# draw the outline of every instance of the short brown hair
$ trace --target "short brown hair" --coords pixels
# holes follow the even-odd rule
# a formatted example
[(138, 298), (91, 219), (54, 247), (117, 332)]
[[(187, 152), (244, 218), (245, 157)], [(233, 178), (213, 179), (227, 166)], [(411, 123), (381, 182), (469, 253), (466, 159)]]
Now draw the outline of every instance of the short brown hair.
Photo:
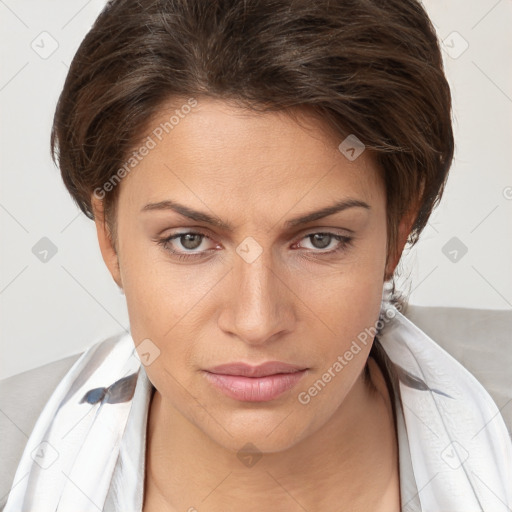
[[(72, 62), (56, 109), (51, 136), (52, 158), (59, 164), (65, 185), (82, 211), (92, 220), (91, 195), (109, 180), (121, 166), (159, 108), (174, 98), (205, 96), (230, 101), (253, 110), (292, 110), (305, 107), (324, 121), (341, 142), (348, 134), (355, 134), (374, 155), (386, 181), (388, 249), (396, 246), (399, 220), (414, 207), (417, 213), (408, 241), (414, 245), (442, 195), (454, 152), (450, 89), (444, 74), (441, 52), (435, 31), (422, 5), (417, 0), (113, 0), (108, 3), (81, 44)], [(105, 216), (115, 242), (115, 207), (119, 187), (114, 187), (102, 198)]]

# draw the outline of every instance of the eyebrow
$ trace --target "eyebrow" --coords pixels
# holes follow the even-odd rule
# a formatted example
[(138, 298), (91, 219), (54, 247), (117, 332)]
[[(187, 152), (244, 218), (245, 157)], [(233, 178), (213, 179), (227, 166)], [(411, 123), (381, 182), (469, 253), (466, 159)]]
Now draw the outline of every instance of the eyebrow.
[[(232, 231), (234, 227), (215, 216), (199, 211), (195, 210), (171, 200), (166, 200), (155, 203), (147, 203), (141, 210), (141, 212), (159, 210), (170, 210), (190, 219), (196, 221), (206, 223), (227, 231)], [(350, 208), (359, 207), (371, 210), (370, 205), (363, 201), (356, 199), (349, 198), (340, 201), (330, 206), (296, 217), (285, 222), (285, 227), (289, 228), (315, 221)]]

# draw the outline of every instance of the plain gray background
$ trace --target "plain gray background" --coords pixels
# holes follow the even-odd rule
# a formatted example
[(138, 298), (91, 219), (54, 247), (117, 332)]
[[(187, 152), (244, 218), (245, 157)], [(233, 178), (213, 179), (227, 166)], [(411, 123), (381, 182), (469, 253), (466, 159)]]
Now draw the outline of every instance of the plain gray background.
[[(71, 60), (83, 37), (104, 5), (104, 0), (77, 1), (0, 0), (1, 73), (0, 78), (0, 159), (1, 181), (0, 192), (1, 260), (0, 291), (0, 379), (83, 350), (92, 344), (129, 327), (125, 301), (104, 265), (98, 246), (94, 224), (79, 211), (63, 186), (58, 169), (52, 163), (49, 150), (50, 132), (54, 109)], [(405, 277), (401, 287), (409, 291), (411, 304), (493, 309), (512, 309), (512, 196), (511, 147), (512, 79), (511, 75), (512, 49), (512, 3), (508, 0), (426, 0), (424, 4), (442, 41), (446, 72), (451, 86), (454, 104), (455, 158), (443, 201), (434, 213), (417, 246), (404, 254), (400, 267)]]

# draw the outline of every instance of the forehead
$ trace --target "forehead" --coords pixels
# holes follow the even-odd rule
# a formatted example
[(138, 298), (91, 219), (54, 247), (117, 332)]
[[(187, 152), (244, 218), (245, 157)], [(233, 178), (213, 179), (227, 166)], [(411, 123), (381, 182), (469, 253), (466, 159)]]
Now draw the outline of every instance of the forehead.
[(332, 131), (328, 125), (308, 110), (254, 112), (224, 101), (208, 98), (199, 98), (192, 109), (180, 109), (186, 103), (175, 100), (163, 106), (153, 117), (144, 131), (142, 141), (151, 147), (121, 183), (124, 199), (134, 206), (141, 206), (149, 201), (166, 200), (166, 194), (185, 196), (197, 204), (199, 198), (211, 199), (213, 195), (225, 205), (237, 201), (247, 205), (255, 198), (267, 207), (277, 202), (296, 201), (302, 198), (315, 202), (315, 197), (338, 200), (344, 196), (355, 196), (370, 203), (382, 195), (382, 183), (372, 154), (365, 149), (356, 160), (350, 161), (338, 148), (343, 139)]

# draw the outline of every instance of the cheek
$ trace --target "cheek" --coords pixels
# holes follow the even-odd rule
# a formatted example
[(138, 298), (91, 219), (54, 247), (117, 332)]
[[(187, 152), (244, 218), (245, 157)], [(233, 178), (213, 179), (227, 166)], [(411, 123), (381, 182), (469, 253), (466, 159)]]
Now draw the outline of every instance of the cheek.
[(300, 280), (295, 280), (294, 290), (304, 303), (309, 306), (321, 324), (327, 337), (337, 334), (343, 339), (358, 333), (360, 329), (373, 325), (377, 321), (381, 305), (386, 254), (386, 242), (385, 237), (379, 235), (366, 240), (357, 246), (341, 260), (339, 264), (312, 273), (307, 278)]
[[(308, 330), (316, 348), (318, 367), (315, 377), (319, 378), (329, 370), (337, 376), (329, 386), (331, 392), (326, 393), (320, 402), (333, 392), (337, 396), (342, 396), (363, 368), (370, 351), (381, 307), (386, 241), (384, 236), (377, 236), (367, 241), (364, 248), (360, 247), (343, 265), (327, 274), (322, 279), (310, 280), (301, 288), (300, 295), (314, 313), (309, 319), (311, 323)], [(337, 372), (334, 366), (340, 355), (342, 359), (343, 370)]]
[(202, 316), (202, 308), (207, 291), (215, 284), (212, 276), (210, 285), (206, 279), (200, 282), (189, 273), (193, 273), (192, 267), (180, 266), (173, 267), (160, 249), (149, 245), (149, 249), (134, 246), (124, 248), (129, 256), (123, 261), (122, 276), (130, 324), (131, 335), (136, 346), (146, 339), (150, 339), (158, 356), (145, 370), (156, 388), (163, 389), (170, 386), (178, 393), (182, 387), (177, 382), (185, 382), (193, 368), (190, 363), (198, 350), (197, 345), (204, 336), (200, 335), (209, 329), (208, 316)]
[(350, 366), (362, 367), (370, 348), (375, 326), (379, 316), (382, 294), (382, 283), (372, 280), (360, 278), (348, 281), (344, 280), (336, 285), (332, 285), (327, 294), (325, 289), (310, 287), (307, 297), (307, 303), (315, 313), (310, 319), (311, 323), (308, 329), (319, 354), (322, 366), (330, 366), (336, 359), (354, 346), (358, 353), (360, 362)]
[(179, 320), (180, 312), (179, 302), (183, 300), (184, 294), (182, 289), (177, 289), (177, 283), (162, 275), (163, 266), (158, 257), (158, 251), (147, 242), (133, 243), (134, 237), (127, 237), (122, 249), (121, 274), (128, 312), (131, 331), (135, 344), (146, 338), (161, 337), (162, 333), (170, 329)]

